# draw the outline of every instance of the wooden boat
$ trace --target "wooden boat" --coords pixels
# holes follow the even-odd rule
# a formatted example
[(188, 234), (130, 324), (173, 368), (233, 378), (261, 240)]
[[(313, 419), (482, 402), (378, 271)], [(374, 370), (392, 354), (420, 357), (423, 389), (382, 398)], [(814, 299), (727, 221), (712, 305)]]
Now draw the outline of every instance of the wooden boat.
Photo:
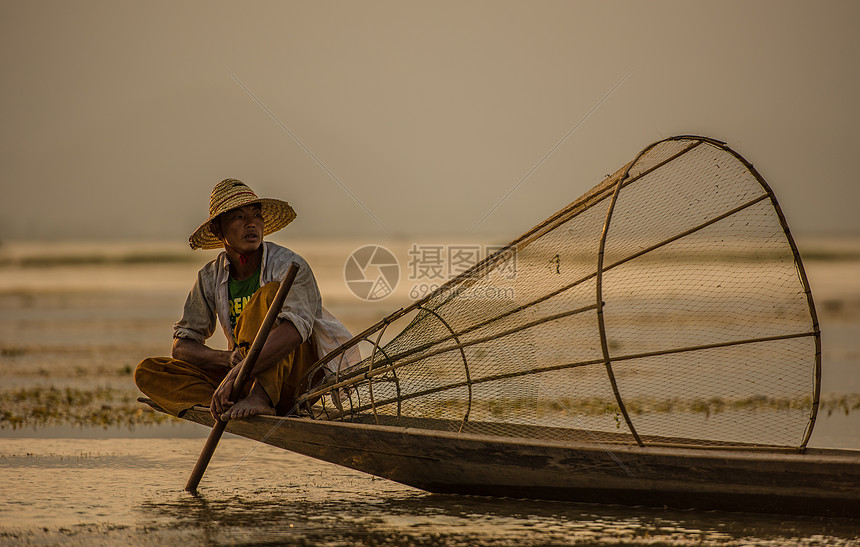
[[(646, 447), (615, 445), (610, 437), (601, 442), (550, 441), (360, 423), (335, 422), (296, 417), (257, 416), (244, 420), (231, 420), (226, 428), (228, 432), (431, 492), (442, 493), (696, 509), (820, 515), (860, 516), (860, 451), (807, 448), (804, 454), (777, 449)], [(184, 419), (207, 426), (215, 424), (207, 408), (196, 407), (184, 414)], [(148, 399), (140, 399), (158, 410), (162, 410)]]
[[(386, 317), (323, 357), (308, 376), (325, 379), (298, 398), (298, 418), (261, 417), (229, 423), (230, 432), (434, 492), (439, 492), (697, 508), (860, 515), (860, 452), (808, 448), (820, 401), (821, 337), (812, 294), (798, 251), (772, 190), (752, 165), (724, 143), (704, 137), (680, 136), (654, 143), (586, 194), (422, 299)], [(184, 418), (211, 426), (209, 412), (192, 409)], [(387, 329), (401, 320), (409, 323), (388, 342), (382, 340)], [(354, 260), (357, 276), (372, 259), (370, 255)], [(361, 355), (361, 343), (372, 346)]]

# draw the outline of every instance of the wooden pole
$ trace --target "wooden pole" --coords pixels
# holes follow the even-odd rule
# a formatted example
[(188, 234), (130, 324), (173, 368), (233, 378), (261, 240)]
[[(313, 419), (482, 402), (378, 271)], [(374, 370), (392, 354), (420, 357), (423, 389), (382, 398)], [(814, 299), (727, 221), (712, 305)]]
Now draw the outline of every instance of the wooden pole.
[[(264, 345), (268, 335), (279, 313), (299, 269), (299, 265), (294, 261), (281, 282), (280, 286), (248, 353), (243, 362), (232, 387), (231, 400), (235, 401), (240, 398), (247, 378), (254, 366)], [(219, 417), (211, 431), (189, 479), (185, 487), (188, 492), (195, 493), (198, 485), (210, 461), (216, 447), (228, 423)]]

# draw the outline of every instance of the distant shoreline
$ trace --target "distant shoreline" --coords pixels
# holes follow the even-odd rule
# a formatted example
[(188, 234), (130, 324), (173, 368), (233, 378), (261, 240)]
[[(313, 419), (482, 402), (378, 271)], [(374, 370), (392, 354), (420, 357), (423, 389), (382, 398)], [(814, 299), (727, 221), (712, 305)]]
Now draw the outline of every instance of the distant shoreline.
[[(23, 268), (43, 268), (72, 266), (127, 265), (186, 263), (204, 263), (214, 258), (218, 251), (192, 251), (184, 242), (150, 241), (122, 241), (18, 241), (0, 242), (0, 268), (16, 267)], [(274, 237), (269, 240), (292, 248), (301, 253), (315, 254), (313, 250), (323, 247), (331, 249), (340, 247), (345, 261), (351, 250), (367, 244), (376, 244), (392, 248), (396, 254), (400, 247), (408, 248), (413, 244), (462, 244), (466, 239), (446, 237), (431, 238), (426, 237), (396, 238), (388, 237), (356, 239), (352, 238), (284, 239)], [(797, 244), (803, 261), (860, 261), (860, 236), (826, 236), (798, 237)], [(755, 255), (739, 249), (719, 255), (731, 260), (756, 259)], [(485, 237), (470, 243), (486, 244)], [(500, 240), (493, 240), (494, 245), (500, 244)]]

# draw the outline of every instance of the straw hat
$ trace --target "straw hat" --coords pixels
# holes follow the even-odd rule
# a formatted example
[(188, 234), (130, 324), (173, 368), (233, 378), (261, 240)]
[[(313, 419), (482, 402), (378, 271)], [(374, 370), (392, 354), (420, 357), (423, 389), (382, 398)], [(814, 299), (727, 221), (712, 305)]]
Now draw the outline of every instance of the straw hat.
[(233, 209), (256, 203), (261, 204), (264, 224), (264, 236), (274, 233), (284, 227), (295, 219), (296, 214), (292, 207), (286, 202), (281, 200), (268, 198), (260, 198), (244, 183), (237, 179), (225, 179), (217, 184), (213, 189), (210, 198), (209, 217), (189, 238), (189, 242), (192, 249), (212, 249), (221, 248), (224, 243), (210, 231), (210, 223), (220, 214)]

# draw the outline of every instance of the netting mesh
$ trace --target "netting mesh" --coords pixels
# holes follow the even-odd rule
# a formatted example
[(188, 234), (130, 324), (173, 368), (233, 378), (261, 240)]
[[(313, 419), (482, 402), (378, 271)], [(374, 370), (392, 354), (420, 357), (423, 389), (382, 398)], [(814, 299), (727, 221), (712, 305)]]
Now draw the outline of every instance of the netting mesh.
[[(306, 396), (311, 415), (320, 418), (526, 438), (648, 444), (805, 446), (815, 420), (820, 370), (820, 338), (811, 296), (798, 254), (772, 192), (753, 168), (723, 143), (699, 137), (678, 137), (656, 143), (572, 204), (431, 295), (381, 321), (320, 362), (321, 367), (363, 339), (372, 345), (371, 355), (342, 371)], [(412, 321), (387, 343), (378, 343), (390, 322), (412, 312)]]

